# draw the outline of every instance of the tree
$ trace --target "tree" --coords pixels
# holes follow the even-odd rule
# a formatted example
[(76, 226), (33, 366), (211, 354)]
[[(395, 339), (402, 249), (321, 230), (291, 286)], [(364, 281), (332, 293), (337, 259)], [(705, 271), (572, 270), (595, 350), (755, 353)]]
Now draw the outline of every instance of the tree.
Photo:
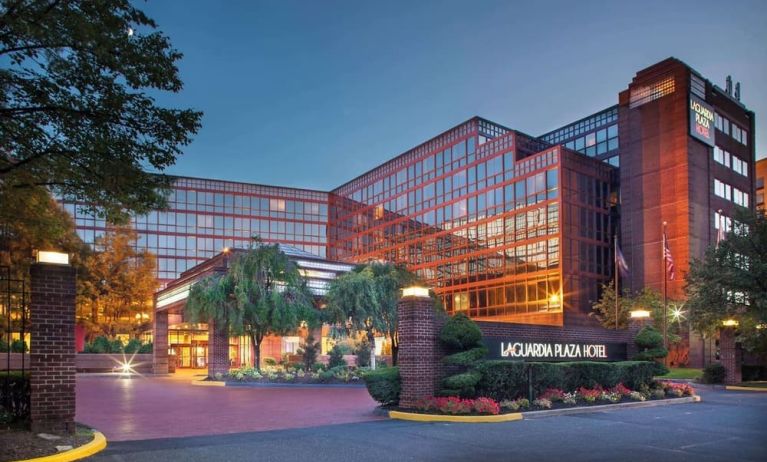
[(0, 265), (10, 266), (14, 273), (13, 277), (17, 279), (27, 278), (33, 250), (53, 250), (69, 253), (72, 257), (71, 264), (78, 268), (89, 249), (76, 234), (72, 218), (66, 211), (59, 207), (45, 188), (39, 187), (26, 190), (24, 194), (18, 197), (12, 195), (7, 184), (0, 180), (0, 251)]
[(128, 228), (117, 227), (95, 240), (96, 250), (86, 257), (80, 276), (78, 314), (81, 323), (85, 325), (92, 334), (104, 334), (112, 336), (118, 333), (129, 333), (136, 335), (149, 328), (152, 297), (157, 287), (155, 275), (156, 264), (154, 256), (146, 250), (139, 251), (135, 248), (137, 237), (136, 232)]
[(397, 306), (401, 293), (401, 288), (414, 282), (417, 277), (402, 267), (387, 263), (375, 263), (357, 266), (350, 272), (342, 275), (331, 282), (327, 298), (328, 302), (324, 313), (327, 321), (332, 323), (349, 325), (352, 330), (364, 333), (370, 345), (370, 367), (375, 370), (375, 333), (380, 332), (389, 336), (392, 342), (392, 358), (395, 365), (398, 347), (397, 328)]
[[(602, 326), (608, 329), (616, 329), (616, 292), (613, 280), (608, 283), (602, 285), (602, 293), (598, 301), (592, 304), (592, 312), (588, 315), (598, 319)], [(631, 306), (627, 299), (629, 294), (625, 290), (623, 296), (618, 297), (617, 324), (617, 329), (625, 329), (629, 326), (629, 321)]]
[(163, 206), (169, 178), (157, 174), (172, 164), (200, 127), (201, 113), (192, 110), (160, 107), (153, 96), (158, 92), (178, 92), (183, 88), (176, 65), (182, 56), (158, 29), (156, 23), (127, 0), (70, 0), (0, 0), (0, 58), (4, 63), (0, 71), (0, 182), (12, 201), (38, 187), (47, 187), (60, 197), (77, 199), (88, 204), (92, 210), (113, 220), (124, 219), (128, 210), (141, 214)]
[(229, 274), (232, 280), (237, 307), (242, 317), (242, 322), (234, 325), (236, 330), (244, 332), (250, 339), (255, 352), (255, 366), (260, 369), (261, 347), (263, 339), (269, 335), (283, 335), (295, 329), (303, 322), (313, 325), (316, 317), (311, 295), (308, 290), (306, 283), (297, 266), (277, 245), (267, 245), (259, 243), (246, 252), (234, 257)]
[(735, 216), (733, 230), (727, 233), (725, 239), (716, 247), (712, 246), (706, 251), (703, 261), (695, 260), (691, 263), (686, 288), (688, 298), (687, 305), (691, 324), (695, 330), (704, 334), (710, 334), (722, 326), (722, 322), (728, 319), (736, 319), (739, 324), (738, 329), (741, 342), (748, 350), (767, 349), (767, 335), (765, 327), (767, 323), (767, 216), (744, 209), (740, 209)]
[[(664, 311), (668, 320), (667, 328), (669, 343), (676, 343), (680, 341), (679, 334), (682, 328), (681, 318), (674, 316), (675, 308), (680, 309), (681, 303), (673, 300), (667, 300), (667, 309), (664, 310), (662, 295), (657, 291), (649, 288), (645, 288), (635, 293), (624, 290), (623, 295), (618, 298), (618, 329), (625, 329), (629, 327), (630, 312), (634, 310), (645, 310), (650, 312), (654, 325), (662, 329), (664, 321)], [(592, 311), (589, 315), (598, 319), (605, 329), (615, 329), (616, 323), (615, 295), (614, 284), (611, 282), (602, 286), (602, 294), (599, 300), (592, 305)]]

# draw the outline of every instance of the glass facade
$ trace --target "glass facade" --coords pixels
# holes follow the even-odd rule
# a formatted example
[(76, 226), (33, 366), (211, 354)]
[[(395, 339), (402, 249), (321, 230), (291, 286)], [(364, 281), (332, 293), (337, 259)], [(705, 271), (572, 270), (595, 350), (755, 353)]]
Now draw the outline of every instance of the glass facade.
[[(575, 259), (586, 267), (571, 269), (596, 274), (595, 281), (606, 275), (609, 256), (608, 208), (609, 180), (596, 181), (585, 173), (571, 179), (577, 196), (561, 200), (562, 150), (525, 135), (477, 118), (455, 128), (333, 191), (330, 199), (329, 258), (357, 262), (384, 260), (406, 264), (437, 292), (449, 313), (463, 312), (476, 319), (492, 319), (539, 323), (561, 324), (563, 305), (563, 280), (561, 212), (564, 204), (570, 207), (581, 199), (593, 201), (573, 209), (583, 215), (583, 243), (579, 249), (584, 255)], [(580, 185), (591, 190), (578, 191)]]
[[(252, 235), (258, 235), (266, 242), (287, 244), (320, 257), (326, 256), (327, 233), (328, 194), (324, 192), (203, 179), (177, 178), (168, 198), (168, 209), (133, 218), (130, 223), (138, 233), (137, 248), (148, 250), (157, 256), (158, 278), (162, 284), (176, 279), (182, 272), (219, 253), (224, 248), (243, 248), (248, 246)], [(76, 203), (65, 203), (64, 207), (74, 217), (77, 231), (84, 242), (92, 245), (106, 230), (106, 222), (81, 211)]]
[(607, 162), (611, 165), (618, 167), (619, 163), (618, 106), (614, 106), (544, 135), (539, 138), (551, 144), (563, 144), (567, 148)]

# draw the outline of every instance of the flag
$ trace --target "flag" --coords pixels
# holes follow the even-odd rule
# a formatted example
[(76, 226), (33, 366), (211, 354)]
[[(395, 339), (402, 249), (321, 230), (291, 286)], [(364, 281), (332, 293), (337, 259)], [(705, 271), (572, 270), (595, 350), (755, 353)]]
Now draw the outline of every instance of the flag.
[(663, 254), (664, 262), (666, 266), (666, 272), (668, 279), (673, 280), (675, 279), (675, 268), (674, 263), (668, 243), (668, 239), (664, 230), (663, 239), (663, 246), (664, 244)]
[(616, 266), (620, 272), (623, 277), (627, 277), (629, 272), (629, 268), (625, 259), (625, 258), (620, 249), (616, 243)]

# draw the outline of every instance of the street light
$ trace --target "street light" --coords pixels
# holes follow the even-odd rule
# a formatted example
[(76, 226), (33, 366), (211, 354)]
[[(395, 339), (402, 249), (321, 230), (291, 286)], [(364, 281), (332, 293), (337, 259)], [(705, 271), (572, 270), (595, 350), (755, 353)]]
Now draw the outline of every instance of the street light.
[(728, 319), (723, 321), (722, 320), (722, 325), (726, 327), (736, 327), (740, 324), (739, 323), (737, 320), (733, 319)]

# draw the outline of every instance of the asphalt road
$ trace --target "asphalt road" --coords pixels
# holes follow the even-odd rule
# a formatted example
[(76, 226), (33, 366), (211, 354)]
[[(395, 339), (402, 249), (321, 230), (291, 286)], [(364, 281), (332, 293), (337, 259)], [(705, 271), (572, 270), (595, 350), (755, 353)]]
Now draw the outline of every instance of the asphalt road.
[(499, 424), (458, 424), (402, 422), (390, 420), (286, 430), (225, 435), (109, 443), (109, 448), (92, 459), (102, 461), (310, 461), (314, 462), (352, 460), (369, 462), (378, 461), (568, 461), (767, 461), (767, 393), (730, 392), (701, 390), (702, 403), (640, 408), (533, 419)]

